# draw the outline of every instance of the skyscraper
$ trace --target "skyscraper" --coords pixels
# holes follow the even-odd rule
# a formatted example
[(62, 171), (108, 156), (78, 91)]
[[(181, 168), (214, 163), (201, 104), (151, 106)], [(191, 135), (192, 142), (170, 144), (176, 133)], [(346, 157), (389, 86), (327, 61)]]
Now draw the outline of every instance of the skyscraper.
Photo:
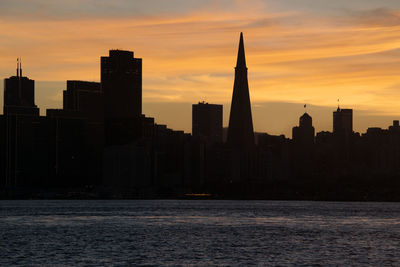
[[(35, 104), (34, 93), (34, 81), (26, 77), (22, 76), (22, 69), (21, 62), (18, 58), (16, 75), (4, 80), (4, 116), (0, 116), (0, 123), (1, 127), (0, 132), (0, 164), (0, 178), (6, 186), (16, 186), (25, 185), (35, 180), (35, 175), (41, 171), (40, 164), (46, 161), (41, 158), (36, 157), (40, 141), (41, 136), (38, 134), (38, 127), (42, 121), (39, 115), (39, 110)], [(37, 162), (38, 158), (41, 162)]]
[(104, 118), (105, 140), (105, 146), (130, 143), (139, 136), (142, 131), (144, 120), (142, 117), (142, 58), (134, 58), (134, 53), (130, 51), (114, 50), (109, 50), (109, 57), (101, 57), (101, 89), (103, 93), (104, 101)]
[(71, 80), (67, 80), (67, 90), (63, 90), (63, 109), (70, 111), (77, 111), (84, 116), (92, 118), (95, 117), (98, 121), (103, 120), (103, 100), (102, 96), (100, 83), (96, 82), (81, 81)]
[(341, 109), (338, 107), (336, 111), (333, 112), (333, 133), (336, 135), (349, 135), (353, 133), (353, 110), (351, 109)]
[(292, 134), (293, 140), (296, 146), (305, 147), (310, 146), (315, 143), (314, 142), (315, 131), (313, 126), (312, 125), (312, 120), (311, 116), (307, 113), (305, 113), (300, 117), (299, 122), (299, 126), (293, 127), (292, 132)]
[(221, 143), (222, 141), (222, 121), (223, 113), (222, 115), (223, 106), (221, 105), (200, 102), (197, 104), (193, 104), (192, 109), (192, 133), (194, 137), (198, 137), (204, 139), (208, 144)]
[(3, 111), (5, 115), (32, 115), (39, 116), (39, 110), (35, 104), (34, 97), (34, 80), (32, 80), (27, 77), (22, 76), (22, 70), (21, 61), (19, 60), (17, 64), (16, 76), (13, 76), (4, 80), (4, 104)]
[(140, 116), (142, 112), (142, 58), (134, 58), (134, 54), (132, 51), (114, 50), (109, 50), (109, 57), (101, 57), (101, 86), (104, 96), (104, 112), (105, 119), (114, 118), (136, 118)]
[(237, 60), (237, 64), (235, 68), (235, 76), (233, 92), (230, 115), (227, 142), (233, 146), (240, 149), (247, 149), (255, 145), (254, 135), (252, 119), (250, 99), (249, 92), (248, 81), (243, 38), (243, 34), (241, 32)]
[(312, 125), (312, 118), (308, 113), (304, 113), (300, 118), (298, 127), (293, 127), (292, 138), (293, 136), (293, 151), (292, 149), (293, 157), (292, 166), (295, 171), (295, 174), (299, 177), (310, 177), (313, 169), (314, 149), (314, 141), (315, 131)]

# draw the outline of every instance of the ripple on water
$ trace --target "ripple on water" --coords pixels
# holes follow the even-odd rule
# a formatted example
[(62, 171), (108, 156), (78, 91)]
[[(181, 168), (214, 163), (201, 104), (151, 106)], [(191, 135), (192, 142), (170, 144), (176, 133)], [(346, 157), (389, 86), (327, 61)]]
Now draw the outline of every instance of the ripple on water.
[(0, 266), (74, 266), (185, 265), (203, 266), (290, 265), (400, 265), (400, 253), (398, 249), (400, 238), (400, 203), (346, 203), (279, 201), (103, 201), (81, 201), (0, 201)]

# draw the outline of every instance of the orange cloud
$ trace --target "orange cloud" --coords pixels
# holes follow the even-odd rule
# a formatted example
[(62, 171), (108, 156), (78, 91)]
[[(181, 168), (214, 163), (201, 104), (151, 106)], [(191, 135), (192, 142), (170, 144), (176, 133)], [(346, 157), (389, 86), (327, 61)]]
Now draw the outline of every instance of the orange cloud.
[[(70, 79), (99, 80), (99, 57), (107, 54), (109, 49), (116, 48), (134, 50), (135, 56), (143, 58), (143, 96), (145, 102), (196, 102), (202, 100), (219, 103), (229, 103), (232, 91), (235, 60), (239, 32), (244, 31), (247, 62), (249, 68), (250, 94), (253, 103), (275, 101), (312, 104), (334, 107), (339, 97), (344, 106), (364, 110), (370, 109), (383, 114), (400, 115), (398, 105), (400, 94), (392, 89), (387, 97), (388, 89), (400, 84), (399, 72), (400, 66), (400, 25), (399, 12), (391, 10), (374, 10), (362, 13), (332, 17), (325, 17), (299, 12), (284, 12), (268, 11), (268, 7), (261, 2), (250, 8), (242, 1), (236, 1), (237, 8), (225, 12), (218, 2), (192, 13), (136, 16), (119, 18), (77, 18), (53, 20), (48, 19), (32, 20), (0, 20), (0, 31), (2, 35), (0, 45), (0, 72), (4, 76), (12, 76), (16, 57), (22, 55), (25, 73), (35, 80), (50, 81), (63, 81)], [(260, 121), (255, 121), (256, 128), (268, 131), (268, 126)], [(56, 98), (62, 88), (54, 88)], [(38, 93), (37, 99), (44, 97)]]

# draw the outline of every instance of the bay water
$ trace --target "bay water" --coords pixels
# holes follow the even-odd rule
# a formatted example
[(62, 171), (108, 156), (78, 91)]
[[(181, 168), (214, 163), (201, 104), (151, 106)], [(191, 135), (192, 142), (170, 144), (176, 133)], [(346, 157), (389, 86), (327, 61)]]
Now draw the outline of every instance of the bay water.
[(0, 202), (0, 266), (339, 266), (393, 266), (400, 265), (400, 203), (276, 201), (170, 200), (5, 200)]

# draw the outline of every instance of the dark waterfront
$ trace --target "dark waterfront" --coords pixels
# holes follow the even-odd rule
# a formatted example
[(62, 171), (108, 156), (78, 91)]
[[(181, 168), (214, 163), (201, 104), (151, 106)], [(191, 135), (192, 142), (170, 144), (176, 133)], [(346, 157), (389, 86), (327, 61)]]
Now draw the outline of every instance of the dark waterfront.
[(266, 266), (276, 265), (283, 266), (302, 266), (319, 265), (330, 266), (368, 265), (373, 266), (398, 265), (400, 261), (400, 253), (398, 249), (400, 241), (400, 203), (384, 203), (273, 201), (161, 200), (102, 201), (73, 200), (50, 201), (41, 200), (37, 201), (0, 201), (0, 266), (135, 266), (139, 265), (156, 266), (247, 266), (251, 265)]

